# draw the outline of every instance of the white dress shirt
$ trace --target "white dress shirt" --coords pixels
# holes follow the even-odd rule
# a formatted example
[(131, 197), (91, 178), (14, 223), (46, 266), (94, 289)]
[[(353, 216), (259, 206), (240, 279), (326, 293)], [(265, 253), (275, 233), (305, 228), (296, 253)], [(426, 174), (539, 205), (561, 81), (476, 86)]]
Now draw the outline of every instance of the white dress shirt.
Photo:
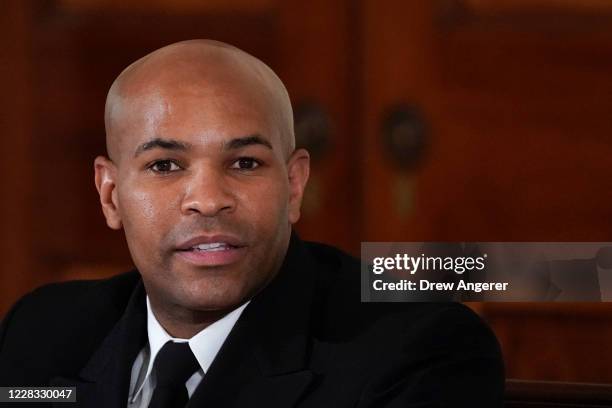
[(166, 342), (170, 341), (181, 342), (188, 342), (189, 346), (200, 366), (199, 370), (190, 377), (185, 384), (190, 398), (205, 374), (242, 312), (249, 302), (247, 302), (226, 315), (221, 319), (208, 326), (190, 339), (180, 339), (171, 337), (158, 321), (153, 313), (147, 295), (147, 321), (148, 343), (139, 353), (132, 366), (128, 404), (128, 408), (147, 408), (153, 393), (156, 382), (155, 375), (152, 371), (153, 363), (157, 354)]

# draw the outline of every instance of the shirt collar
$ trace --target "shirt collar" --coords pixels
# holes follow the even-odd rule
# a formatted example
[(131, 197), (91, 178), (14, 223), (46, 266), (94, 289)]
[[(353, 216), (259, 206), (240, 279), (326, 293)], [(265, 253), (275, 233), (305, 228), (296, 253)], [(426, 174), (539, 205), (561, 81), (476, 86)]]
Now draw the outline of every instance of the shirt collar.
[(246, 302), (223, 317), (205, 328), (190, 339), (173, 338), (161, 325), (153, 313), (148, 295), (146, 299), (147, 311), (147, 324), (149, 355), (146, 374), (139, 388), (133, 396), (137, 396), (141, 391), (144, 384), (148, 381), (152, 371), (153, 363), (159, 351), (168, 341), (181, 342), (188, 342), (190, 348), (204, 373), (206, 373), (224, 342), (243, 311), (250, 301)]

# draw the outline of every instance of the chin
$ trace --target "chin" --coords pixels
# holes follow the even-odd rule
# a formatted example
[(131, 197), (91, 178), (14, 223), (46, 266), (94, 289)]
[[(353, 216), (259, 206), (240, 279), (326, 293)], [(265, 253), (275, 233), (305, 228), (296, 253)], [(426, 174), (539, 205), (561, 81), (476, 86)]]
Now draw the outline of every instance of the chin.
[(193, 310), (205, 311), (218, 310), (230, 310), (235, 308), (246, 301), (247, 293), (239, 284), (230, 281), (221, 283), (217, 282), (199, 282), (192, 285), (184, 292), (180, 303), (184, 307)]

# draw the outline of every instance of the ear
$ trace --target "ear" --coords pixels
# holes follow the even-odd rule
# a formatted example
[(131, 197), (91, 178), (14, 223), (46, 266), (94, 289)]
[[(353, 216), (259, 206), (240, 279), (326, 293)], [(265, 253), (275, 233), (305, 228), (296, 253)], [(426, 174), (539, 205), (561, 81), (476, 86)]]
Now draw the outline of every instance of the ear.
[(110, 228), (116, 230), (121, 229), (122, 225), (121, 218), (118, 209), (118, 199), (116, 187), (116, 176), (117, 170), (115, 164), (109, 159), (102, 156), (97, 156), (94, 162), (95, 174), (95, 183), (100, 197), (100, 201), (107, 224)]
[(310, 169), (310, 160), (309, 153), (303, 149), (297, 149), (292, 154), (287, 164), (289, 185), (289, 220), (292, 225), (300, 219), (300, 210), (305, 187), (309, 177)]

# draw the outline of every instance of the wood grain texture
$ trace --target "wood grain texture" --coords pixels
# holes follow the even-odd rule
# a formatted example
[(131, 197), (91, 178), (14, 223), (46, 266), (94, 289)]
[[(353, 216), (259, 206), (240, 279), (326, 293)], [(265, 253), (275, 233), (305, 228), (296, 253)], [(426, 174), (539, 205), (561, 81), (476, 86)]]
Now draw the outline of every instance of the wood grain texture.
[(31, 128), (30, 115), (33, 98), (31, 83), (32, 73), (31, 38), (28, 31), (32, 23), (32, 8), (23, 5), (19, 0), (8, 0), (2, 3), (0, 15), (0, 24), (3, 28), (3, 34), (0, 38), (0, 83), (3, 95), (0, 99), (0, 111), (2, 115), (0, 126), (2, 159), (0, 163), (0, 248), (2, 255), (2, 263), (0, 267), (0, 314), (10, 306), (14, 300), (38, 281), (32, 261), (34, 255), (31, 243), (34, 223), (38, 205), (32, 201), (31, 195), (33, 188), (31, 161)]

